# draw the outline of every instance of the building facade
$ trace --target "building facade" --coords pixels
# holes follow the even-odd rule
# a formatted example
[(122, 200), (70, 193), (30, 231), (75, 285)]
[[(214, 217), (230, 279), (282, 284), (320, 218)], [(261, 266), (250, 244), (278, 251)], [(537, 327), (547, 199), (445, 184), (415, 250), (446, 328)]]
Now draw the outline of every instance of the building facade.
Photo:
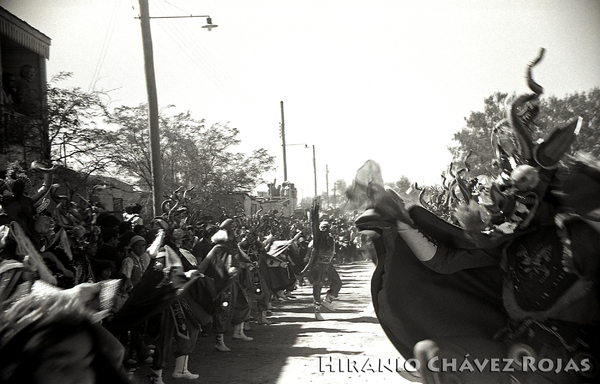
[(48, 128), (43, 113), (46, 102), (46, 62), (49, 58), (50, 38), (6, 10), (0, 6), (0, 71), (2, 75), (0, 79), (0, 172), (5, 171), (7, 163), (17, 161), (25, 165), (37, 160), (47, 160), (50, 156), (50, 151), (48, 137)]

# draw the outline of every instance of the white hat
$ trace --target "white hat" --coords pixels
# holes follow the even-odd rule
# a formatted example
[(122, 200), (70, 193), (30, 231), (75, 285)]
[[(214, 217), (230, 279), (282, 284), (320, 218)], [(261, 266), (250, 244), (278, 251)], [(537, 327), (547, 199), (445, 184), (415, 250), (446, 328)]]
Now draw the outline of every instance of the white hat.
[(132, 237), (129, 243), (129, 247), (131, 247), (136, 243), (141, 241), (145, 243), (145, 239), (141, 236), (137, 235), (133, 237)]

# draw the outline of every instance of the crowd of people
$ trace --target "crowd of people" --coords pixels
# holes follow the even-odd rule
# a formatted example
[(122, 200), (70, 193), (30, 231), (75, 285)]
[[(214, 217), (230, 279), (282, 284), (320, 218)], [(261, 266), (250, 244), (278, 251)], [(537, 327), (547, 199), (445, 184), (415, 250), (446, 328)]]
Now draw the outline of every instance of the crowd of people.
[[(172, 378), (193, 380), (200, 376), (187, 368), (198, 337), (214, 335), (216, 352), (229, 352), (226, 337), (250, 342), (254, 339), (246, 335), (250, 320), (268, 326), (273, 301), (294, 300), (294, 289), (301, 285), (313, 285), (315, 318), (322, 321), (321, 305), (335, 311), (334, 304), (342, 285), (334, 264), (363, 259), (360, 249), (360, 237), (353, 224), (354, 215), (323, 215), (316, 200), (311, 211), (303, 218), (286, 217), (276, 211), (205, 220), (187, 225), (186, 210), (171, 211), (159, 217), (145, 216), (141, 204), (129, 204), (122, 213), (108, 212), (84, 199), (76, 202), (58, 195), (50, 183), (52, 168), (37, 166), (36, 170), (44, 173), (44, 184), (35, 192), (27, 171), (15, 163), (10, 166), (5, 179), (1, 181), (0, 242), (0, 355), (4, 364), (0, 370), (0, 381), (9, 383), (34, 382), (50, 371), (62, 383), (106, 382), (128, 382), (127, 372), (148, 364), (150, 382), (161, 383), (168, 358), (176, 358)], [(64, 347), (65, 355), (57, 373), (48, 362)], [(329, 287), (323, 299), (321, 292), (323, 287)]]

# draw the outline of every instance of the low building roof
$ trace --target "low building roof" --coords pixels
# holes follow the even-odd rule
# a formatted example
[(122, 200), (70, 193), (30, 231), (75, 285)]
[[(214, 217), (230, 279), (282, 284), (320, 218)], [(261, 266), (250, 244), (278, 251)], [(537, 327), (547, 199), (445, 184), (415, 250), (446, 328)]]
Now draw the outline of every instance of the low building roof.
[(49, 55), (51, 40), (50, 38), (24, 21), (20, 19), (0, 6), (0, 34), (20, 44), (30, 50), (47, 59), (49, 59)]

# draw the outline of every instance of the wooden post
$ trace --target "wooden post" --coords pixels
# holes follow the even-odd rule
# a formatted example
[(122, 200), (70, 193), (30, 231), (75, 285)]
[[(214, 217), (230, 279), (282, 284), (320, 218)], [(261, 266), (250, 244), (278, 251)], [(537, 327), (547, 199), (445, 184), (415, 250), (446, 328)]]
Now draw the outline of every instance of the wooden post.
[(163, 199), (163, 178), (160, 149), (160, 137), (158, 113), (158, 104), (153, 55), (152, 39), (151, 36), (148, 0), (139, 0), (140, 8), (140, 17), (145, 67), (146, 83), (148, 99), (149, 123), (149, 133), (151, 164), (151, 168), (153, 183), (153, 199), (154, 217), (162, 215), (161, 207)]
[(287, 180), (287, 169), (286, 150), (285, 133), (284, 112), (283, 101), (280, 102), (281, 112), (281, 137), (282, 139), (283, 157), (284, 182), (288, 181)]
[(315, 198), (318, 198), (317, 185), (317, 179), (316, 162), (315, 149), (315, 145), (313, 145), (313, 159), (314, 177), (314, 182), (315, 194)]

